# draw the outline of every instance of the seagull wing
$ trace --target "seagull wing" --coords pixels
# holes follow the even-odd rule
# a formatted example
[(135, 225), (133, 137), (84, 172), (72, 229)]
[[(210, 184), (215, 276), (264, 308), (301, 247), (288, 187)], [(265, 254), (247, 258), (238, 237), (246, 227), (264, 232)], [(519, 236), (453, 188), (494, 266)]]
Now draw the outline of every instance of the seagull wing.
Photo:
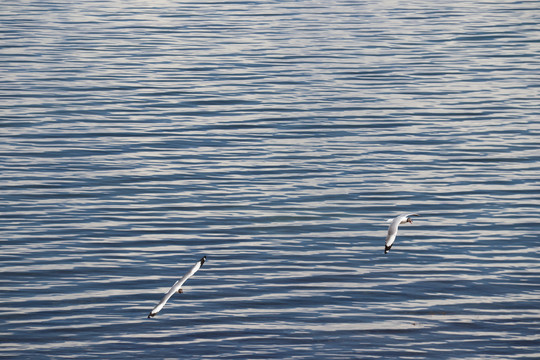
[(411, 216), (420, 216), (420, 215), (415, 213), (412, 213), (408, 214), (401, 215), (404, 216), (407, 218), (409, 218)]
[(402, 219), (402, 215), (400, 215), (393, 219), (388, 229), (388, 232), (385, 243), (385, 250), (384, 252), (386, 255), (391, 248), (394, 242), (397, 235), (398, 227)]
[(203, 256), (181, 279), (175, 282), (175, 283), (164, 296), (158, 304), (153, 309), (148, 316), (148, 318), (155, 316), (164, 306), (173, 294), (180, 290), (182, 285), (192, 276), (199, 270), (206, 260), (206, 256)]

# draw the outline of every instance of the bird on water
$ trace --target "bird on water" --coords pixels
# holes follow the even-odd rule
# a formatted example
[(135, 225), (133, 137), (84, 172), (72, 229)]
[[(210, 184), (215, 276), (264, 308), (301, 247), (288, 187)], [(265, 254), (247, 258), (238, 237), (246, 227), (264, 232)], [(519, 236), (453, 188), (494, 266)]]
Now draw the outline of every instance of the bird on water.
[(411, 216), (421, 216), (414, 213), (408, 214), (401, 214), (396, 217), (392, 219), (388, 219), (387, 222), (391, 222), (389, 227), (388, 232), (385, 243), (385, 250), (384, 252), (386, 255), (391, 248), (394, 242), (397, 235), (398, 227), (401, 224), (408, 223), (412, 223)]
[(161, 300), (153, 309), (148, 316), (148, 318), (154, 317), (164, 306), (173, 294), (177, 292), (180, 293), (184, 292), (181, 288), (183, 284), (199, 270), (206, 260), (206, 256), (203, 256), (181, 279), (175, 282), (175, 283), (169, 290)]

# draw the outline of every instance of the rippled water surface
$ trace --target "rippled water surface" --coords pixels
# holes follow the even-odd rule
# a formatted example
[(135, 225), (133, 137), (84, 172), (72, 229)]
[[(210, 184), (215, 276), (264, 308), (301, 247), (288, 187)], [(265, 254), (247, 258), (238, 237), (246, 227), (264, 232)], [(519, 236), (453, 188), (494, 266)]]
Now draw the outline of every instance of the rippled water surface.
[[(534, 359), (540, 358), (539, 171), (539, 1), (199, 1), (160, 1), (5, 1), (0, 4), (0, 77), (0, 229), (0, 357), (27, 359), (219, 358), (224, 359)], [(154, 319), (146, 317), (168, 288), (204, 254), (209, 260)], [(384, 256), (387, 219), (403, 212), (420, 212), (413, 224), (402, 225), (393, 249)]]

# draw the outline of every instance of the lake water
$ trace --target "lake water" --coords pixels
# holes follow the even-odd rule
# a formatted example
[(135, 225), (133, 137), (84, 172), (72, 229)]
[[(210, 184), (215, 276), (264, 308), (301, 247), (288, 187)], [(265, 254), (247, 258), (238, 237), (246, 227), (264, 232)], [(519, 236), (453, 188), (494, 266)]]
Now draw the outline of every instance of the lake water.
[[(0, 195), (0, 357), (30, 359), (536, 359), (540, 358), (540, 183), (539, 118), (540, 2), (536, 1), (178, 1), (2, 1), (0, 29)], [(209, 260), (154, 319), (146, 319), (165, 291), (204, 254)], [(387, 219), (404, 212), (419, 212), (413, 223), (401, 225), (393, 250), (384, 256)]]

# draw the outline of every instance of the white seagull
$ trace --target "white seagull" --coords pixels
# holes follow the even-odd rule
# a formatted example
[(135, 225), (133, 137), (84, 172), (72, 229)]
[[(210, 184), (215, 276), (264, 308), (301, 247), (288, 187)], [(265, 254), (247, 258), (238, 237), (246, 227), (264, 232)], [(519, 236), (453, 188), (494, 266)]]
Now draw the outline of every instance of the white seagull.
[(175, 283), (169, 290), (161, 300), (153, 309), (148, 316), (148, 318), (155, 316), (164, 306), (173, 294), (177, 292), (182, 293), (183, 291), (181, 287), (187, 280), (197, 272), (206, 260), (206, 256), (203, 256), (181, 279), (175, 282)]
[(403, 224), (408, 222), (412, 224), (411, 216), (421, 216), (417, 214), (412, 213), (410, 214), (401, 214), (396, 217), (392, 219), (388, 219), (387, 222), (391, 222), (386, 239), (385, 246), (385, 250), (384, 252), (386, 255), (391, 248), (395, 240), (397, 233), (399, 224)]

